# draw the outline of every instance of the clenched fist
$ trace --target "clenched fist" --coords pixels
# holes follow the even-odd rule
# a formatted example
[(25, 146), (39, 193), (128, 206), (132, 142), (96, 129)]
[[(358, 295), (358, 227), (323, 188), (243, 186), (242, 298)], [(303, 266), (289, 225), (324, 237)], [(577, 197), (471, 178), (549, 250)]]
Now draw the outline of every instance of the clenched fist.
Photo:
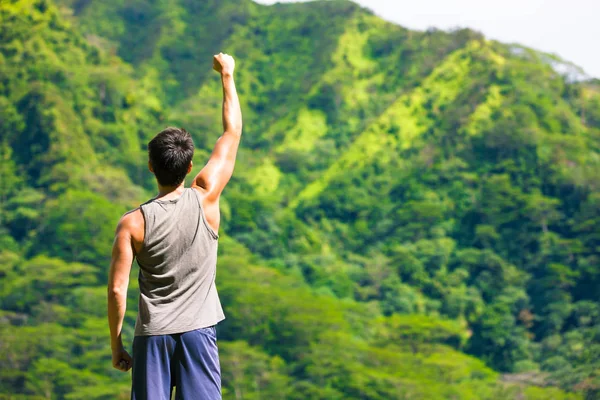
[(128, 371), (132, 367), (133, 361), (132, 357), (129, 354), (121, 345), (117, 348), (112, 350), (112, 363), (114, 368), (124, 372)]
[(233, 57), (227, 54), (219, 53), (218, 55), (214, 55), (213, 60), (213, 69), (218, 72), (224, 76), (228, 76), (232, 75), (234, 70), (235, 64)]

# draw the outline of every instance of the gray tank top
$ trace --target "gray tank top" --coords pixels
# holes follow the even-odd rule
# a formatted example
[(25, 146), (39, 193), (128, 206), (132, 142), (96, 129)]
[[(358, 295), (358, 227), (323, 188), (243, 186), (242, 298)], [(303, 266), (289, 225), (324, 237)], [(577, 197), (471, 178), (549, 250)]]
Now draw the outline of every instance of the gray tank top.
[(135, 331), (135, 336), (159, 335), (185, 332), (214, 325), (225, 318), (220, 302), (215, 284), (217, 255), (218, 235), (207, 222), (202, 207), (200, 194), (196, 189), (186, 188), (179, 198), (171, 200), (154, 199), (140, 206), (145, 220), (145, 235), (141, 251), (136, 256), (139, 267), (139, 308)]

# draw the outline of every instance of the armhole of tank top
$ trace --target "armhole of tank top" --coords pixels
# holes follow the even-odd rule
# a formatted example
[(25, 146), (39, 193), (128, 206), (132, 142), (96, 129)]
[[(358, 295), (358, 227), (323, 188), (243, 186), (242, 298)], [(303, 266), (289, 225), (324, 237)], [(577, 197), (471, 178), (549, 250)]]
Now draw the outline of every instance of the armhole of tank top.
[(219, 237), (218, 233), (211, 227), (206, 218), (206, 217), (202, 203), (202, 199), (200, 194), (199, 191), (193, 188), (189, 189), (195, 192), (195, 197), (197, 200), (199, 207), (202, 220), (204, 225), (213, 239), (217, 240)]
[[(144, 250), (146, 246), (148, 234), (148, 223), (144, 209), (143, 205), (140, 206), (140, 211), (144, 220), (144, 236), (140, 250), (140, 252)], [(137, 259), (137, 254), (136, 257)]]

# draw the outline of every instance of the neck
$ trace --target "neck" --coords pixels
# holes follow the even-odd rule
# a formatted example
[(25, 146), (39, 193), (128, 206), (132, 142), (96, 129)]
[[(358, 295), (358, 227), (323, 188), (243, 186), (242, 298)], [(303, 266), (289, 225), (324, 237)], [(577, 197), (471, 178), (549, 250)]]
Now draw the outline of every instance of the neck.
[(184, 184), (185, 180), (182, 183), (176, 186), (163, 186), (159, 184), (158, 185), (158, 190), (159, 192), (157, 198), (165, 197), (171, 195), (171, 194), (175, 195), (173, 197), (180, 195), (183, 192), (184, 188)]

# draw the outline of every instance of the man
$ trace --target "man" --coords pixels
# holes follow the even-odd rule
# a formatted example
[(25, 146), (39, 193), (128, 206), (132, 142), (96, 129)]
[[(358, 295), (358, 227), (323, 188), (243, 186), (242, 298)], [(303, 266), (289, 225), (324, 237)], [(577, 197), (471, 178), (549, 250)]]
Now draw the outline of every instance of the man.
[[(177, 399), (221, 399), (221, 380), (215, 326), (224, 316), (215, 285), (218, 231), (220, 221), (219, 198), (233, 171), (242, 129), (241, 112), (233, 77), (234, 61), (231, 56), (222, 53), (214, 56), (213, 67), (221, 76), (223, 91), (223, 108), (222, 113), (224, 133), (218, 140), (207, 164), (194, 179), (190, 188), (184, 188), (184, 177), (191, 171), (194, 146), (190, 135), (184, 129), (166, 128), (148, 143), (149, 170), (156, 176), (159, 194), (153, 199), (124, 215), (118, 223), (112, 254), (108, 286), (108, 317), (110, 329), (113, 366), (123, 372), (132, 368), (132, 399), (169, 400), (175, 385)], [(132, 358), (123, 346), (121, 335), (126, 305), (126, 296), (131, 266), (135, 256), (140, 267), (139, 278), (140, 295)]]

